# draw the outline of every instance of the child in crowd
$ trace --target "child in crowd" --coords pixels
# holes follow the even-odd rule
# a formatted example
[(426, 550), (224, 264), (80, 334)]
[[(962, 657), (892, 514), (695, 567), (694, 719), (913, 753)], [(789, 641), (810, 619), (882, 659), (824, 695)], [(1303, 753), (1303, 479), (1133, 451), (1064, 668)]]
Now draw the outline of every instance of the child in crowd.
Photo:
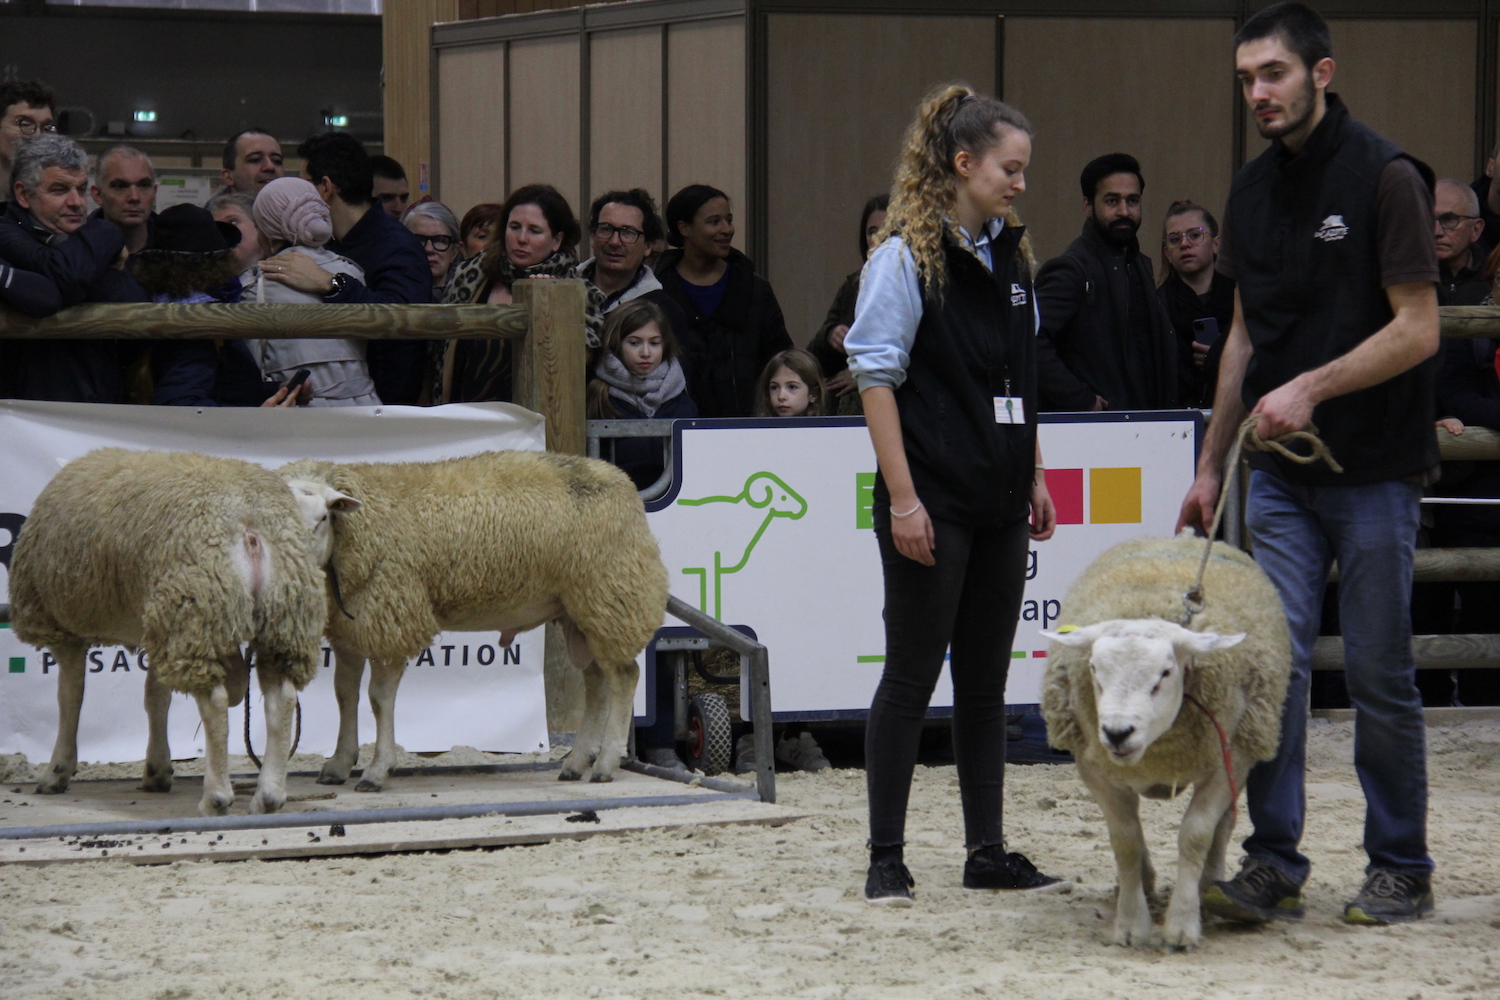
[(780, 352), (770, 359), (757, 380), (755, 416), (780, 417), (821, 416), (826, 414), (828, 394), (818, 361), (808, 352), (797, 348)]
[[(695, 417), (699, 414), (687, 387), (676, 339), (663, 311), (653, 302), (642, 297), (622, 304), (608, 314), (603, 330), (603, 346), (588, 389), (588, 416), (592, 419), (666, 419)], [(615, 440), (614, 461), (641, 490), (656, 482), (664, 470), (664, 448), (660, 438), (625, 438)]]

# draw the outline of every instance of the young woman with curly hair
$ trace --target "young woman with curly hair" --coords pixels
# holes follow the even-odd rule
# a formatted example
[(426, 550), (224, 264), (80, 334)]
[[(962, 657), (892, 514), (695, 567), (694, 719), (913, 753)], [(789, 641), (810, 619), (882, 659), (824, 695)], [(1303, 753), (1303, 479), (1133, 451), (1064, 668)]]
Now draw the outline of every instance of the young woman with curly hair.
[(891, 191), (889, 213), (864, 272), (853, 325), (844, 339), (878, 461), (874, 516), (885, 581), (886, 662), (867, 721), (865, 750), (870, 811), (870, 864), (865, 892), (871, 903), (910, 905), (913, 881), (903, 861), (905, 812), (926, 709), (949, 648), (954, 696), (952, 728), (968, 850), (962, 884), (971, 889), (1039, 889), (1059, 882), (1006, 848), (1001, 809), (1006, 745), (1005, 682), (1022, 597), (1029, 542), (1050, 538), (1056, 522), (1036, 439), (1036, 319), (1029, 243), (1011, 204), (1025, 189), (1024, 172), (1031, 155), (1030, 123), (1016, 109), (961, 85), (947, 85), (927, 96), (908, 129)]

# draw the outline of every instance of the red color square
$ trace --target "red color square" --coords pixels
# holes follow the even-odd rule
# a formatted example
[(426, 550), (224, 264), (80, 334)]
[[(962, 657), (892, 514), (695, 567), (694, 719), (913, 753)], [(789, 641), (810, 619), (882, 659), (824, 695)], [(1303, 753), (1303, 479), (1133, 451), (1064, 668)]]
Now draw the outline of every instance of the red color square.
[(1057, 524), (1062, 525), (1084, 523), (1084, 469), (1060, 469), (1050, 468), (1045, 471), (1046, 483), (1057, 511)]

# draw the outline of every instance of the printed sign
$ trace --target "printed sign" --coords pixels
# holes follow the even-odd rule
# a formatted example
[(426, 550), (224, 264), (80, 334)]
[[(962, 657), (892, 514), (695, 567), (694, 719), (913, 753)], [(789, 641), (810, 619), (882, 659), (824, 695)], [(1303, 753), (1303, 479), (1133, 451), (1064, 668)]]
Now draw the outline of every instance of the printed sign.
[[(8, 566), (15, 536), (37, 495), (61, 464), (99, 447), (196, 451), (251, 461), (273, 468), (302, 456), (339, 461), (426, 461), (498, 449), (543, 450), (544, 432), (540, 416), (507, 404), (457, 404), (428, 408), (390, 406), (304, 409), (203, 409), (0, 401), (0, 566)], [(497, 646), (497, 633), (442, 633), (408, 666), (396, 703), (397, 740), (409, 751), (445, 751), (458, 744), (494, 751), (529, 752), (547, 748), (542, 666), (543, 629), (521, 634), (510, 647)], [(81, 760), (122, 761), (143, 758), (147, 733), (142, 698), (147, 659), (141, 651), (102, 646), (91, 650), (79, 739)], [(35, 763), (49, 759), (57, 725), (56, 666), (50, 655), (19, 642), (7, 627), (0, 629), (0, 752), (25, 754)], [(331, 650), (324, 648), (322, 669), (300, 696), (303, 713), (301, 752), (332, 753), (338, 728)], [(185, 695), (173, 697), (169, 731), (173, 757), (186, 758), (204, 752), (196, 703)], [(255, 747), (264, 747), (263, 720), (256, 684), (251, 684)], [(374, 741), (374, 719), (362, 694), (360, 716), (361, 740)], [(241, 752), (241, 725), (236, 714), (230, 752)], [(0, 603), (9, 599), (0, 585)]]
[[(729, 624), (749, 626), (770, 651), (772, 706), (777, 718), (809, 720), (859, 716), (868, 709), (884, 663), (883, 578), (871, 518), (876, 462), (863, 419), (819, 418), (800, 420), (681, 420), (676, 429), (677, 480), (671, 493), (647, 507), (677, 597)], [(1052, 540), (1032, 544), (1007, 689), (1008, 704), (1038, 703), (1047, 645), (1039, 630), (1056, 626), (1066, 588), (1100, 552), (1122, 541), (1147, 535), (1170, 536), (1193, 475), (1201, 416), (1188, 410), (1156, 413), (1042, 416), (1040, 435), (1050, 490), (1058, 507), (1059, 529)], [(945, 668), (933, 698), (934, 708), (952, 706), (951, 685)], [(645, 715), (645, 680), (637, 694), (637, 712)]]

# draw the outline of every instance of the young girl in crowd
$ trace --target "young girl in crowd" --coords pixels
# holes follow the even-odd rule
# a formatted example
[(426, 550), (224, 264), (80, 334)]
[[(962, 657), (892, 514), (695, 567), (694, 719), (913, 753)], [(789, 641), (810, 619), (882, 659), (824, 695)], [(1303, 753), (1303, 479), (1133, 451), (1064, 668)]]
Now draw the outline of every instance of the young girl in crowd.
[(763, 417), (793, 417), (826, 415), (827, 391), (818, 362), (809, 352), (797, 348), (777, 353), (769, 360), (757, 380), (755, 415)]
[(845, 347), (861, 393), (878, 466), (873, 515), (884, 575), (885, 665), (866, 724), (866, 770), (870, 817), (870, 865), (864, 894), (870, 902), (910, 906), (913, 881), (902, 859), (908, 794), (928, 703), (950, 647), (953, 691), (952, 729), (968, 855), (962, 885), (972, 889), (1035, 889), (1058, 883), (1006, 846), (1002, 817), (1006, 740), (1005, 689), (1030, 544), (1051, 537), (1056, 522), (1036, 437), (1036, 317), (1027, 242), (1013, 209), (1031, 154), (1031, 126), (1016, 109), (961, 85), (947, 85), (927, 96), (907, 130), (892, 188), (889, 215), (868, 263)]
[[(699, 414), (688, 390), (676, 339), (663, 311), (655, 303), (639, 297), (621, 305), (607, 315), (603, 330), (603, 347), (588, 390), (588, 416), (592, 419), (666, 419), (695, 417)], [(627, 472), (640, 490), (656, 482), (664, 468), (663, 442), (658, 438), (627, 438), (615, 440), (615, 464)]]

